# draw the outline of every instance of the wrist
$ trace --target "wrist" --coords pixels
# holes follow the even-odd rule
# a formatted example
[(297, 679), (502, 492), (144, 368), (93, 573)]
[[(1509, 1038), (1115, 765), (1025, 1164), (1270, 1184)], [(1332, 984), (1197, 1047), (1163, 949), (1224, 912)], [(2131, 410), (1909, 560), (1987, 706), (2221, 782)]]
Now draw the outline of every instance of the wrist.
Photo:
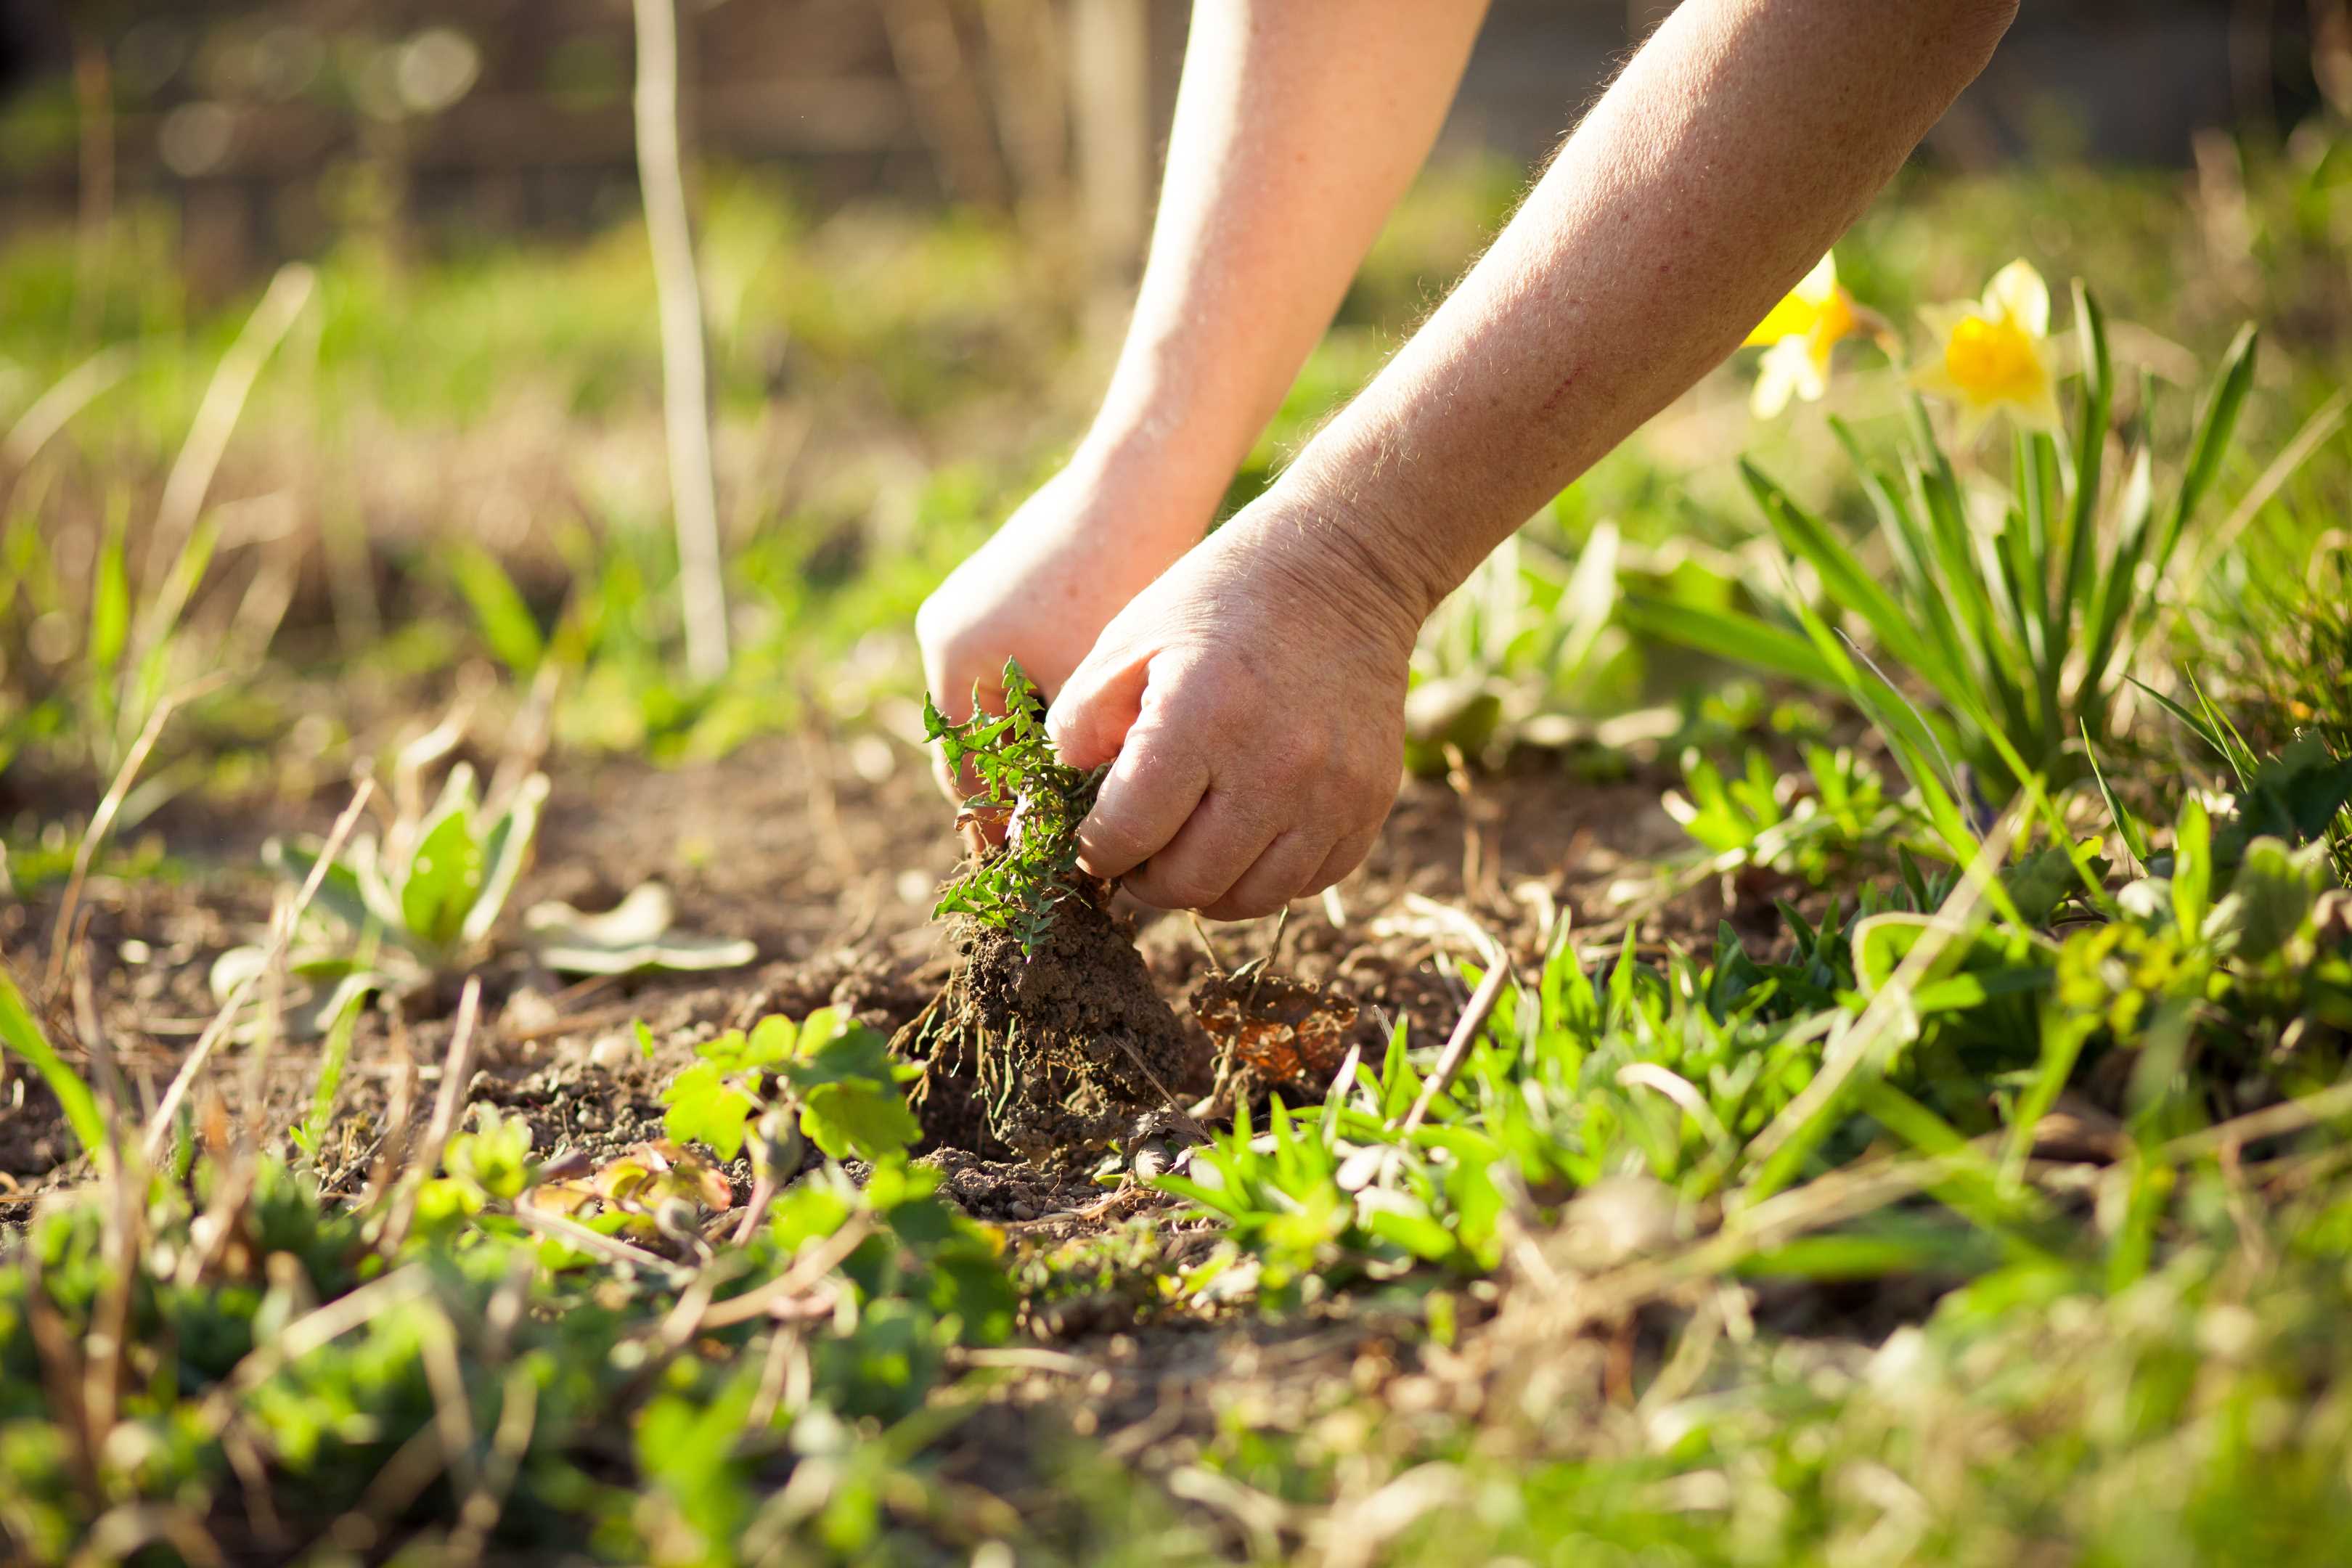
[(1302, 456), (1244, 516), (1262, 511), (1302, 544), (1318, 573), (1328, 572), (1346, 593), (1383, 621), (1401, 626), (1408, 649), (1422, 626), (1461, 579), (1424, 535), (1391, 505), (1379, 483), (1347, 482), (1315, 461), (1313, 452)]
[(1231, 534), (1234, 546), (1250, 551), (1265, 569), (1284, 579), (1308, 602), (1331, 605), (1341, 613), (1349, 627), (1370, 634), (1372, 642), (1400, 662), (1409, 659), (1422, 626), (1444, 595), (1427, 565), (1384, 525), (1374, 521), (1358, 498), (1341, 498), (1303, 484), (1279, 483), (1219, 531), (1220, 542)]
[(1083, 511), (1090, 527), (1112, 531), (1164, 552), (1171, 558), (1201, 541), (1214, 520), (1232, 477), (1204, 463), (1193, 453), (1148, 429), (1108, 429), (1098, 422), (1071, 454), (1057, 482), (1074, 488), (1073, 494), (1091, 498)]

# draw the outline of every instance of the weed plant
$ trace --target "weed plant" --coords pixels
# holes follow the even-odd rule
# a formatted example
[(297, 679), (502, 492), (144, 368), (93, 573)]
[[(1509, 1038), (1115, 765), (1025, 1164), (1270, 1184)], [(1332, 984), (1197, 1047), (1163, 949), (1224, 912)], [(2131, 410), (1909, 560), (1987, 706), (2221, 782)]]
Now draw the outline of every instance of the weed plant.
[(995, 716), (978, 710), (962, 723), (951, 722), (928, 700), (924, 715), (927, 738), (940, 747), (947, 768), (960, 777), (969, 769), (982, 787), (966, 801), (964, 821), (1003, 831), (1003, 846), (943, 889), (933, 916), (961, 913), (1013, 935), (1025, 954), (1034, 954), (1051, 931), (1058, 907), (1082, 891), (1076, 830), (1091, 807), (1108, 767), (1084, 772), (1059, 763), (1044, 728), (1044, 701), (1016, 661), (1008, 660), (1004, 671), (1004, 713)]

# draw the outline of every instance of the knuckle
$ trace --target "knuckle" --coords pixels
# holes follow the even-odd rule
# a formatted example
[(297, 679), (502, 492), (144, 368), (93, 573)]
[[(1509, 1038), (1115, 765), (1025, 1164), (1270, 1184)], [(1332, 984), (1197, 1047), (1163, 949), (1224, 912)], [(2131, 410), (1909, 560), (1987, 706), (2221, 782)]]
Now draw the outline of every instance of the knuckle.
[(1202, 910), (1203, 913), (1220, 921), (1235, 921), (1259, 918), (1276, 912), (1290, 900), (1277, 896), (1269, 888), (1234, 889)]
[(1147, 901), (1166, 909), (1202, 909), (1217, 901), (1225, 892), (1224, 886), (1195, 866), (1181, 863), (1171, 866), (1155, 865), (1148, 868), (1139, 879), (1148, 886), (1149, 891), (1137, 894)]
[(943, 648), (956, 638), (959, 618), (955, 607), (942, 594), (934, 592), (921, 602), (915, 614), (914, 625), (918, 641), (927, 648)]

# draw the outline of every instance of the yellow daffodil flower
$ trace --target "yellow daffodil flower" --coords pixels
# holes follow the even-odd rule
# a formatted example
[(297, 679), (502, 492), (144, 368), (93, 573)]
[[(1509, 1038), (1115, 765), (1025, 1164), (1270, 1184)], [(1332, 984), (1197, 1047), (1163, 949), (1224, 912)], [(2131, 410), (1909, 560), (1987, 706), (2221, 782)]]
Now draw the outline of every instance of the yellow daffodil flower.
[(1862, 326), (1853, 300), (1839, 284), (1833, 253), (1827, 255), (1753, 330), (1742, 346), (1766, 346), (1750, 402), (1755, 416), (1769, 420), (1784, 411), (1792, 396), (1812, 403), (1824, 395), (1834, 345)]
[(2057, 432), (2062, 422), (2047, 342), (2051, 309), (2048, 286), (2030, 263), (2019, 258), (1996, 273), (1980, 300), (1923, 308), (1921, 314), (1937, 339), (1934, 355), (1912, 372), (1913, 385), (1958, 405), (1960, 442), (1972, 443), (1988, 421), (2002, 411), (2030, 429)]

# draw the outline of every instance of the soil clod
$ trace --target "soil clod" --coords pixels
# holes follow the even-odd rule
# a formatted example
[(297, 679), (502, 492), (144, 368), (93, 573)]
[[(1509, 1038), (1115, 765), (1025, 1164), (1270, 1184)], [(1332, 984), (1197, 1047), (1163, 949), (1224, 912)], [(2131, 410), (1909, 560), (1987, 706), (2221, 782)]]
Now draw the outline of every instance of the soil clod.
[(949, 927), (958, 961), (940, 998), (894, 1039), (893, 1049), (927, 1068), (913, 1097), (929, 1144), (1001, 1158), (1007, 1151), (1040, 1166), (1083, 1158), (1206, 1088), (1209, 1052), (1158, 994), (1127, 924), (1108, 911), (1109, 886), (1090, 880), (1064, 902), (1044, 942), (1026, 956), (1014, 935), (966, 916)]

